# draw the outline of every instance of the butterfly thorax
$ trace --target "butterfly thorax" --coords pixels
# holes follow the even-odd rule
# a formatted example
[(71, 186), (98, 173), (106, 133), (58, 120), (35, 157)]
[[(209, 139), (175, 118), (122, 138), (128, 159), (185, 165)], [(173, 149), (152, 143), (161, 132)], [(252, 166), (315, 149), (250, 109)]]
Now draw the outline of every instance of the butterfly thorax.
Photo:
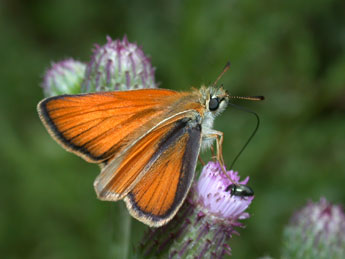
[[(201, 123), (202, 129), (202, 135), (205, 136), (211, 135), (213, 131), (213, 126), (215, 117), (225, 110), (227, 106), (229, 98), (227, 93), (222, 87), (218, 88), (212, 86), (206, 87), (207, 86), (202, 86), (199, 91), (200, 98), (199, 99), (200, 103), (204, 106), (204, 110), (202, 124)], [(202, 148), (203, 149), (209, 148), (212, 144), (214, 139), (203, 137)]]

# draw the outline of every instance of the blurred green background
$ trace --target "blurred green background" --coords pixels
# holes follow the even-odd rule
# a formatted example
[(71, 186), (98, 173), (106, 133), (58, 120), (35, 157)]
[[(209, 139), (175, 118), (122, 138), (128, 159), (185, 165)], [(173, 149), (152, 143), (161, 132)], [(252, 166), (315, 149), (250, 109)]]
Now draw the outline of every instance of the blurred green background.
[[(53, 141), (39, 121), (35, 105), (44, 97), (40, 86), (44, 72), (51, 62), (71, 57), (88, 62), (94, 43), (105, 44), (107, 34), (114, 39), (127, 35), (130, 42), (137, 42), (152, 59), (152, 63), (156, 68), (156, 81), (161, 82), (161, 87), (181, 90), (214, 81), (228, 60), (232, 63), (231, 70), (220, 80), (233, 95), (266, 95), (265, 102), (236, 102), (259, 113), (262, 123), (258, 133), (235, 165), (243, 177), (249, 175), (256, 197), (250, 209), (252, 216), (246, 223), (247, 227), (230, 240), (234, 258), (256, 258), (267, 254), (279, 258), (282, 230), (294, 211), (304, 205), (309, 198), (316, 201), (322, 196), (335, 203), (345, 204), (345, 2), (341, 0), (277, 1), (222, 0), (218, 1), (110, 1), (74, 0), (32, 1), (6, 0), (0, 2), (0, 120), (1, 169), (0, 192), (0, 253), (2, 258), (111, 258), (120, 254), (129, 237), (123, 230), (126, 223), (126, 212), (121, 201), (113, 204), (97, 200), (93, 188), (93, 180), (99, 172), (98, 168), (65, 151)], [(225, 133), (224, 156), (229, 165), (256, 126), (252, 115), (230, 108), (216, 120), (215, 128)], [(140, 237), (145, 227), (133, 219), (130, 246), (130, 251)]]

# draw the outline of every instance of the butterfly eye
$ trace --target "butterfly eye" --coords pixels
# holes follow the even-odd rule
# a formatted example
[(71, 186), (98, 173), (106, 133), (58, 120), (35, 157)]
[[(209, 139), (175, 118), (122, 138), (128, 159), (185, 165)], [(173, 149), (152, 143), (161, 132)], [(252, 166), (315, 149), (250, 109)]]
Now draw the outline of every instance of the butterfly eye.
[(219, 105), (219, 100), (216, 96), (216, 98), (211, 98), (209, 102), (209, 109), (210, 111), (214, 111), (218, 109)]

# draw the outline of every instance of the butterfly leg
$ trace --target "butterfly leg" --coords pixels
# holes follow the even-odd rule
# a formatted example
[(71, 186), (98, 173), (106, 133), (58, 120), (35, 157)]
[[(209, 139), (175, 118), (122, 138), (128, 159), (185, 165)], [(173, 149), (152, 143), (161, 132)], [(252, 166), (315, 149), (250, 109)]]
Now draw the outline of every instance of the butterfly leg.
[(218, 132), (217, 139), (216, 137), (217, 151), (217, 158), (219, 162), (220, 162), (222, 167), (225, 167), (225, 163), (224, 163), (222, 147), (223, 143), (223, 132)]
[[(223, 168), (224, 166), (224, 161), (222, 152), (223, 136), (223, 132), (218, 131), (214, 130), (210, 130), (212, 131), (206, 132), (208, 133), (203, 136), (207, 139), (216, 139), (217, 155), (217, 159)], [(212, 148), (211, 151), (212, 153)]]
[(200, 155), (198, 157), (199, 162), (203, 165), (201, 166), (205, 166), (206, 163), (204, 162)]
[(216, 157), (213, 145), (210, 147), (210, 148), (212, 156), (211, 155), (212, 160), (216, 161), (217, 157)]
[(223, 132), (217, 131), (215, 131), (214, 136), (216, 138), (217, 154), (217, 159), (221, 166), (221, 168), (225, 176), (231, 181), (232, 181), (230, 177), (226, 171), (225, 168), (225, 163), (223, 157), (222, 144), (223, 146)]
[(214, 130), (210, 131), (206, 134), (203, 136), (207, 139), (216, 139), (217, 153), (216, 158), (219, 163), (224, 174), (230, 181), (232, 181), (230, 177), (227, 173), (225, 169), (225, 165), (223, 157), (222, 149), (223, 139), (223, 132), (222, 132)]

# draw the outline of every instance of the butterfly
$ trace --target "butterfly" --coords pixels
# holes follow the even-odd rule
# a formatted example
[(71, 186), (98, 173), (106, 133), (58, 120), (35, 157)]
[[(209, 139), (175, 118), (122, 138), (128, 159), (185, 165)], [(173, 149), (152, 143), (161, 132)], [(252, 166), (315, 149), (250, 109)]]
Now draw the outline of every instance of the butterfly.
[[(224, 88), (214, 86), (203, 86), (199, 89), (193, 89), (187, 93), (164, 89), (145, 89), (124, 91), (102, 92), (73, 95), (64, 95), (47, 98), (41, 101), (37, 108), (41, 120), (52, 137), (63, 147), (68, 151), (74, 153), (90, 163), (98, 163), (101, 167), (101, 171), (93, 183), (97, 196), (100, 200), (111, 201), (124, 200), (131, 215), (140, 221), (152, 227), (158, 227), (164, 225), (172, 219), (185, 200), (192, 183), (199, 153), (201, 149), (210, 147), (215, 139), (217, 146), (217, 159), (223, 164), (222, 149), (223, 133), (212, 129), (215, 117), (224, 111), (231, 97)], [(260, 97), (247, 97), (256, 100)]]

